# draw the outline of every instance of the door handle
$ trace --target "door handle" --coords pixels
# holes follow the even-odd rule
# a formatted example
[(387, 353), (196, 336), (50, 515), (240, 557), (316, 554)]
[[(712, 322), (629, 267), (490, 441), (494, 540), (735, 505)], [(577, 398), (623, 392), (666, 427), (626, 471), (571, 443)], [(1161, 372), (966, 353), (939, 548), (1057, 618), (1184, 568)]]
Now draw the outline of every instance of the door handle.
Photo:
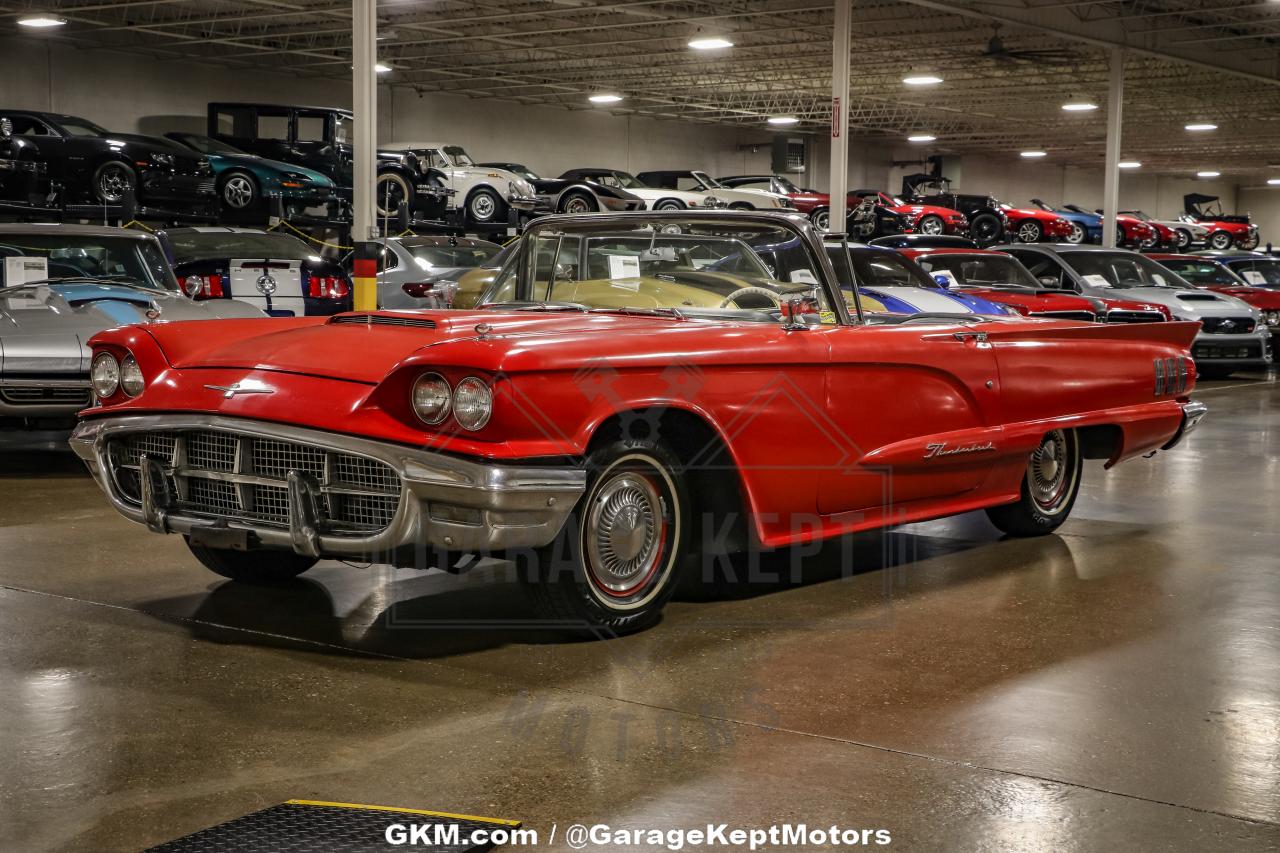
[(972, 341), (976, 344), (988, 344), (988, 335), (984, 332), (957, 332), (953, 334), (955, 340), (965, 343)]

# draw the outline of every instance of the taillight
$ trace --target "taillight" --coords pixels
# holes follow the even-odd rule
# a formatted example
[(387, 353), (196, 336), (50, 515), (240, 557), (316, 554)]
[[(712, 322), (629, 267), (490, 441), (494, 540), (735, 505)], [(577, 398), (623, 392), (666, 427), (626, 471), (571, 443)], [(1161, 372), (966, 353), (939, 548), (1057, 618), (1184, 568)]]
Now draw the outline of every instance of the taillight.
[(205, 276), (193, 275), (178, 277), (179, 286), (189, 297), (195, 300), (201, 300), (213, 298), (223, 298), (226, 294), (223, 285), (223, 276), (215, 274)]
[(308, 278), (308, 290), (307, 295), (312, 298), (342, 298), (350, 294), (350, 288), (345, 278), (338, 276), (317, 276), (313, 275)]

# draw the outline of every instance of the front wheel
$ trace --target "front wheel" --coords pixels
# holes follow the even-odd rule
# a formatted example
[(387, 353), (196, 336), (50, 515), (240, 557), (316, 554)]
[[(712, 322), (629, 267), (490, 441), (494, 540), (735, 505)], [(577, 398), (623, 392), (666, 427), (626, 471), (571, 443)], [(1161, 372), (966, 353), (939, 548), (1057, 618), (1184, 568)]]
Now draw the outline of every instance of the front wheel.
[(1076, 222), (1070, 222), (1071, 233), (1066, 238), (1067, 242), (1073, 244), (1082, 244), (1086, 241), (1087, 233), (1083, 226)]
[(1180, 228), (1174, 230), (1175, 240), (1175, 247), (1179, 252), (1183, 252), (1187, 250), (1191, 247), (1193, 240), (1192, 234), (1189, 230)]
[(1039, 446), (1030, 457), (1017, 502), (987, 509), (986, 513), (995, 526), (1009, 535), (1023, 537), (1044, 535), (1053, 531), (1066, 520), (1077, 497), (1080, 485), (1083, 459), (1080, 452), (1078, 434), (1072, 430), (1054, 430), (1044, 436)]
[(1260, 242), (1260, 238), (1257, 234), (1253, 234), (1238, 242), (1239, 248), (1249, 252), (1256, 249)]
[(540, 616), (563, 627), (620, 634), (641, 630), (655, 623), (675, 589), (678, 575), (676, 568), (686, 548), (689, 526), (688, 493), (680, 461), (664, 445), (648, 439), (623, 439), (595, 451), (588, 458), (588, 488), (553, 544), (520, 557), (520, 580)]
[(1232, 237), (1228, 232), (1222, 231), (1212, 233), (1207, 243), (1211, 249), (1222, 251), (1231, 248), (1233, 241)]
[(681, 210), (686, 209), (684, 204), (676, 200), (670, 199), (665, 199), (655, 203), (654, 210), (664, 211), (675, 210)]
[(488, 188), (479, 188), (472, 193), (467, 202), (467, 214), (473, 223), (486, 224), (496, 221), (505, 216), (505, 205), (496, 192)]
[(296, 577), (312, 568), (318, 560), (290, 552), (269, 550), (242, 551), (214, 548), (193, 544), (188, 536), (184, 538), (194, 557), (207, 568), (219, 575), (238, 582), (262, 585), (280, 584)]
[(942, 235), (945, 229), (945, 224), (940, 216), (932, 215), (926, 215), (917, 223), (917, 231), (922, 234), (929, 235)]
[(814, 228), (821, 232), (827, 232), (830, 219), (830, 214), (828, 209), (820, 209), (812, 213), (810, 217), (811, 222)]
[(258, 191), (256, 183), (249, 175), (242, 173), (232, 173), (223, 180), (220, 193), (220, 197), (224, 206), (229, 209), (240, 213), (251, 208), (258, 202)]
[(1033, 220), (1028, 220), (1020, 224), (1017, 229), (1017, 235), (1020, 242), (1027, 243), (1031, 243), (1038, 242), (1043, 235), (1043, 230), (1040, 224)]

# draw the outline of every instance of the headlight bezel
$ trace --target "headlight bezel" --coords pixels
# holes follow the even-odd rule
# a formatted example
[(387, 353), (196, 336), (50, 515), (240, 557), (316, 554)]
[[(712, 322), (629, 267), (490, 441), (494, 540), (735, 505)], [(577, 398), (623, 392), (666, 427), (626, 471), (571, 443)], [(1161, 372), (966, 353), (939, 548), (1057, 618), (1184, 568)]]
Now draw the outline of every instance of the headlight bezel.
[[(410, 406), (417, 418), (423, 423), (429, 426), (438, 426), (449, 416), (453, 408), (454, 389), (445, 377), (438, 373), (429, 372), (423, 374), (416, 379), (410, 391)], [(428, 383), (437, 383), (445, 389), (438, 413), (429, 416), (424, 414), (423, 409), (419, 405), (419, 389)]]
[[(489, 383), (480, 377), (470, 375), (459, 381), (453, 390), (452, 399), (453, 416), (456, 423), (467, 431), (474, 432), (481, 430), (489, 423), (493, 413), (493, 391)], [(482, 404), (477, 416), (464, 415), (471, 403), (462, 400), (461, 396), (468, 393), (474, 393), (478, 395), (474, 400)]]
[[(119, 364), (118, 386), (128, 398), (134, 398), (141, 394), (146, 388), (145, 377), (137, 360), (130, 351)], [(131, 390), (131, 380), (136, 380), (136, 390)]]
[[(95, 355), (91, 364), (90, 383), (95, 396), (98, 400), (105, 401), (111, 399), (120, 390), (120, 361), (110, 352), (104, 351)], [(100, 364), (110, 373), (100, 380), (99, 371)], [(109, 363), (111, 367), (105, 367)], [(103, 388), (109, 389), (104, 392)]]

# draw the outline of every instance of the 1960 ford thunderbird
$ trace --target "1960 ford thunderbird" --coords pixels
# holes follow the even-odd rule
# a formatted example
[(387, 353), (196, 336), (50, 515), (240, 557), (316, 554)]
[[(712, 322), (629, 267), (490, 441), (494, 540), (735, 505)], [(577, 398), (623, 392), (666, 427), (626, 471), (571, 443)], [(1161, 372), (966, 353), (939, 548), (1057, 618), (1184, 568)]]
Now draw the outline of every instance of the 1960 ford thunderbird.
[[(71, 441), (119, 512), (159, 533), (180, 533), (203, 565), (237, 581), (271, 581), (298, 575), (323, 557), (375, 561), (410, 567), (464, 567), (476, 553), (510, 557), (540, 610), (556, 622), (624, 632), (655, 622), (682, 571), (713, 552), (780, 547), (983, 508), (997, 527), (1014, 535), (1044, 535), (1063, 523), (1075, 502), (1085, 457), (1114, 463), (1171, 447), (1196, 425), (1205, 408), (1192, 400), (1194, 322), (1117, 326), (1063, 321), (943, 314), (861, 316), (853, 282), (839, 282), (821, 239), (801, 213), (681, 212), (547, 217), (532, 224), (473, 311), (407, 310), (208, 324), (195, 333), (179, 323), (113, 329), (92, 339), (95, 402)], [(794, 245), (764, 265), (752, 247)], [(119, 366), (135, 361), (142, 381), (126, 387)]]

